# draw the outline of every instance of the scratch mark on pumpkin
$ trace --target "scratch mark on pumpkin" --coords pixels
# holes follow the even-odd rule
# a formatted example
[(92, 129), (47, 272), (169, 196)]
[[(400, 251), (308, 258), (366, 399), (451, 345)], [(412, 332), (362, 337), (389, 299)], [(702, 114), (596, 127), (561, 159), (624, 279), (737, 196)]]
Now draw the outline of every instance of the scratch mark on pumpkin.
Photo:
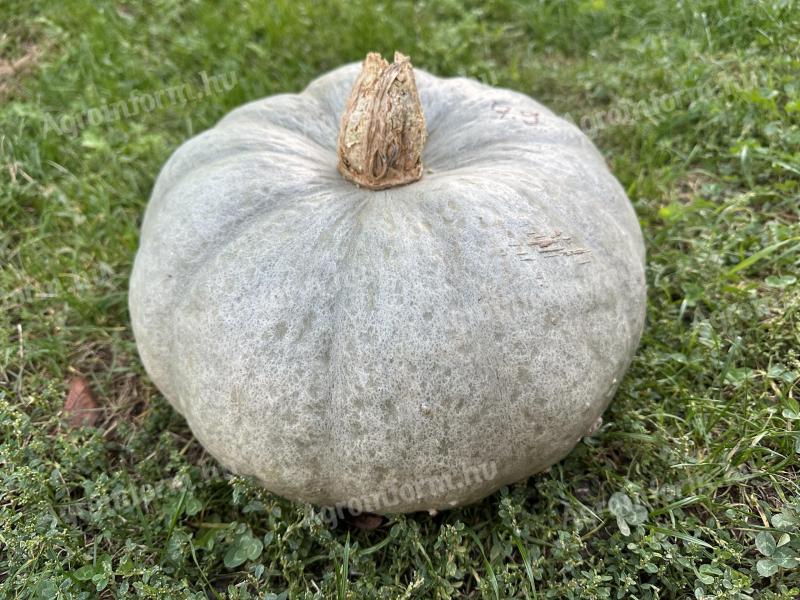
[[(533, 230), (523, 232), (527, 239), (524, 243), (514, 242), (508, 244), (508, 247), (514, 248), (527, 247), (535, 248), (538, 254), (545, 258), (560, 257), (581, 256), (582, 260), (575, 261), (578, 264), (585, 264), (591, 261), (590, 257), (581, 255), (587, 255), (592, 251), (582, 247), (572, 247), (572, 235), (564, 235), (560, 229), (554, 229), (551, 234), (539, 233)], [(530, 262), (534, 259), (529, 257), (527, 251), (514, 253), (520, 257), (524, 256), (528, 257), (519, 259), (525, 262)], [(505, 252), (501, 252), (501, 256), (505, 256)]]

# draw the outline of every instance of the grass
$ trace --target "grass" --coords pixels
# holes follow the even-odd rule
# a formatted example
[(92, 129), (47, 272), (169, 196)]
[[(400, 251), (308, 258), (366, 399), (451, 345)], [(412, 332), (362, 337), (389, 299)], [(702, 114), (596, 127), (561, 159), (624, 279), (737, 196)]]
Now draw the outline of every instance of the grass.
[[(795, 598), (800, 596), (800, 505), (797, 474), (800, 461), (800, 288), (797, 281), (800, 259), (800, 6), (792, 0), (663, 3), (654, 0), (537, 2), (243, 2), (223, 9), (211, 2), (118, 2), (5, 0), (0, 8), (0, 421), (0, 593), (3, 598), (688, 598)], [(440, 75), (466, 75), (528, 93), (586, 127), (635, 204), (648, 245), (649, 312), (644, 340), (601, 429), (548, 472), (504, 489), (476, 505), (436, 515), (393, 516), (375, 530), (361, 531), (348, 522), (330, 528), (316, 508), (282, 500), (218, 469), (148, 380), (136, 356), (126, 308), (126, 288), (142, 212), (158, 169), (183, 139), (210, 126), (236, 105), (268, 94), (299, 90), (315, 76), (373, 50), (403, 49), (420, 66)], [(203, 90), (202, 75), (235, 75), (234, 87), (185, 104), (173, 102), (128, 118), (97, 123), (79, 121), (86, 111), (178, 85)], [(94, 427), (69, 428), (61, 415), (68, 379), (78, 374), (88, 377), (103, 412)]]

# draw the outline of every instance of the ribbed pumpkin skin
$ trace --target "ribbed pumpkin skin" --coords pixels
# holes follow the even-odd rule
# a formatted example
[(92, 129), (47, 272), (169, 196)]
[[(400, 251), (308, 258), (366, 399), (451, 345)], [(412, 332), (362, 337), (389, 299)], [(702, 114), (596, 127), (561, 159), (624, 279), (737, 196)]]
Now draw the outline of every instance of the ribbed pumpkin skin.
[(381, 191), (362, 190), (340, 178), (336, 150), (340, 116), (360, 67), (354, 63), (318, 78), (302, 93), (267, 97), (234, 110), (213, 128), (182, 144), (162, 169), (147, 209), (130, 285), (130, 310), (138, 349), (149, 375), (209, 452), (232, 471), (257, 477), (266, 488), (286, 497), (327, 505), (347, 502), (379, 513), (448, 508), (477, 500), (501, 486), (542, 470), (565, 456), (605, 410), (637, 347), (645, 314), (644, 247), (637, 219), (626, 195), (592, 144), (580, 131), (525, 95), (463, 79), (441, 79), (415, 69), (429, 136), (423, 156), (425, 175), (416, 183)]

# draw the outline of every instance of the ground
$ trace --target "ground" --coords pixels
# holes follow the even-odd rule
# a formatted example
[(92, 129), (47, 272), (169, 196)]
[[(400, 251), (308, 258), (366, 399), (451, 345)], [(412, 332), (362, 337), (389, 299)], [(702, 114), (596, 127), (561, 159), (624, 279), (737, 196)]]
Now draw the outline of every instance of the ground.
[[(310, 2), (153, 2), (3, 0), (0, 15), (0, 593), (4, 598), (251, 598), (796, 598), (800, 593), (799, 429), (800, 247), (800, 5), (791, 0), (702, 2), (619, 1), (513, 2)], [(179, 144), (246, 100), (301, 89), (316, 76), (374, 50), (389, 54), (397, 49), (411, 56), (415, 64), (439, 75), (463, 75), (528, 93), (579, 124), (603, 153), (635, 205), (648, 246), (649, 313), (641, 348), (599, 430), (550, 471), (499, 491), (475, 506), (443, 513), (389, 517), (371, 530), (351, 518), (334, 525), (315, 507), (282, 500), (220, 470), (149, 381), (136, 355), (127, 312), (127, 284), (143, 211), (159, 167)], [(85, 378), (97, 402), (93, 426), (74, 427), (63, 409), (69, 383)]]

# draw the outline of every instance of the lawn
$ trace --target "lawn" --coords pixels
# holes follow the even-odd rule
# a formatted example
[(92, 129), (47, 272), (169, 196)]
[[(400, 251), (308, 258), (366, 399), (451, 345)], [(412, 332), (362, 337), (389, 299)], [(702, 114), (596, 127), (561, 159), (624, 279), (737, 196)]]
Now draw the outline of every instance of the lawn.
[[(797, 598), (800, 594), (800, 385), (800, 4), (791, 0), (701, 2), (603, 1), (290, 2), (141, 2), (3, 0), (0, 10), (0, 596), (4, 598)], [(499, 491), (478, 504), (444, 513), (390, 516), (369, 530), (350, 517), (333, 525), (318, 508), (281, 499), (219, 469), (148, 379), (136, 354), (127, 311), (127, 285), (144, 208), (160, 166), (184, 139), (209, 127), (238, 104), (267, 95), (300, 90), (316, 76), (374, 50), (390, 55), (396, 48), (410, 55), (415, 65), (442, 76), (464, 75), (529, 94), (579, 124), (598, 146), (635, 206), (648, 247), (648, 313), (643, 343), (599, 430), (549, 471)], [(70, 380), (86, 378), (99, 406), (93, 426), (73, 427), (63, 409)], [(121, 104), (139, 109), (119, 116), (102, 108)], [(166, 91), (191, 90), (185, 101)]]

